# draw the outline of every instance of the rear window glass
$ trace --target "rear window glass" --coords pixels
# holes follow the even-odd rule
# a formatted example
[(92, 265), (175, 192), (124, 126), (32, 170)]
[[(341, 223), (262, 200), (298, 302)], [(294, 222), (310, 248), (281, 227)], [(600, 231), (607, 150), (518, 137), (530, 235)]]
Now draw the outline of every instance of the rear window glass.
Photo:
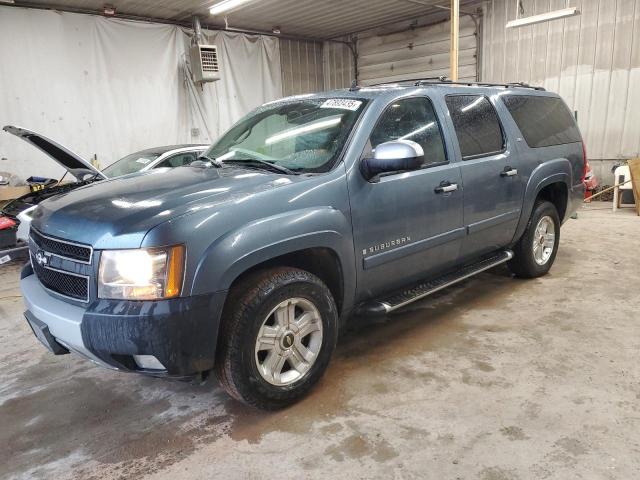
[(467, 159), (496, 154), (504, 149), (504, 138), (498, 116), (493, 106), (486, 97), (475, 95), (448, 95), (445, 100), (452, 119), (461, 150), (462, 158)]
[(572, 114), (566, 105), (560, 98), (522, 95), (509, 95), (504, 97), (504, 102), (522, 133), (528, 145), (533, 148), (572, 143), (582, 141), (580, 133)]

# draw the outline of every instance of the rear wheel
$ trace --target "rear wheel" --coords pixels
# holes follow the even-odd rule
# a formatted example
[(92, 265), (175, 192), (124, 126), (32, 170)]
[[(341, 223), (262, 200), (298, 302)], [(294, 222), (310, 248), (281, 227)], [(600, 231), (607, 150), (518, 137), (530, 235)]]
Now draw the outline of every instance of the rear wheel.
[(308, 272), (299, 269), (282, 267), (266, 270), (248, 277), (233, 289), (223, 315), (216, 362), (216, 374), (221, 384), (232, 397), (257, 408), (268, 409), (282, 408), (296, 401), (307, 393), (320, 378), (325, 371), (336, 343), (337, 333), (337, 312), (334, 300), (329, 290), (320, 279)]
[(517, 276), (523, 278), (535, 278), (546, 274), (550, 269), (555, 259), (559, 245), (560, 233), (560, 221), (556, 208), (551, 202), (541, 201), (536, 203), (524, 233), (514, 248), (514, 257), (508, 264), (512, 272)]

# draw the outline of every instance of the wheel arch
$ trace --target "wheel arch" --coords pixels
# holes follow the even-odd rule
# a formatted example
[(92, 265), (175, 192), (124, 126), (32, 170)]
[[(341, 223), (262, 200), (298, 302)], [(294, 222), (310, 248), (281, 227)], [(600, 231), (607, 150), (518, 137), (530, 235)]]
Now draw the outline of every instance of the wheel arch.
[(557, 159), (539, 165), (532, 173), (528, 180), (523, 200), (523, 205), (519, 222), (515, 233), (511, 243), (514, 244), (518, 241), (524, 232), (534, 207), (536, 201), (542, 198), (549, 201), (555, 205), (562, 224), (567, 217), (569, 201), (569, 196), (571, 189), (571, 163), (566, 159)]
[(228, 233), (213, 242), (202, 255), (197, 267), (190, 290), (194, 295), (213, 291), (227, 291), (247, 274), (273, 266), (289, 266), (306, 270), (318, 276), (331, 290), (340, 312), (351, 309), (355, 290), (355, 265), (350, 222), (340, 211), (332, 208), (318, 208), (286, 213), (251, 223)]
[(553, 204), (556, 208), (561, 223), (563, 223), (566, 215), (569, 195), (569, 189), (565, 182), (560, 181), (546, 184), (539, 191), (536, 196), (536, 200), (546, 200)]
[(261, 261), (238, 274), (231, 283), (229, 289), (231, 290), (249, 276), (255, 273), (269, 268), (282, 267), (288, 267), (301, 269), (313, 274), (325, 283), (333, 295), (338, 311), (341, 312), (344, 302), (344, 270), (340, 258), (335, 250), (327, 247), (312, 247), (293, 251)]

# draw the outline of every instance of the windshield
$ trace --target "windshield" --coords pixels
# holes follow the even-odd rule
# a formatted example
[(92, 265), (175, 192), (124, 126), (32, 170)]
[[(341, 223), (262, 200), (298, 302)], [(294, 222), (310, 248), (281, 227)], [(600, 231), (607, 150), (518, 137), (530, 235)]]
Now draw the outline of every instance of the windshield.
[(159, 154), (147, 154), (135, 153), (130, 155), (126, 156), (110, 165), (101, 171), (107, 176), (111, 178), (138, 172), (160, 156)]
[(268, 104), (256, 110), (240, 121), (203, 155), (210, 159), (225, 162), (235, 162), (257, 160), (270, 163), (297, 173), (306, 172), (324, 172), (330, 169), (339, 155), (356, 121), (366, 105), (366, 100), (362, 99), (319, 98), (311, 98)]

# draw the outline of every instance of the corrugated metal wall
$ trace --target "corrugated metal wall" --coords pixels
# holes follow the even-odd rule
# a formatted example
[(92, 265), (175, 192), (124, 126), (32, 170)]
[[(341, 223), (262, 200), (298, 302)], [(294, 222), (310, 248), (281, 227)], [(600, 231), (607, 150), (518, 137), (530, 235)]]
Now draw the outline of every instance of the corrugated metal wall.
[[(593, 159), (614, 159), (640, 156), (640, 0), (571, 0), (570, 4), (579, 8), (582, 15), (507, 31), (504, 24), (516, 16), (516, 2), (512, 0), (493, 0), (485, 5), (483, 29), (483, 46), (482, 79), (486, 81), (523, 81), (543, 86), (562, 95), (572, 109), (578, 111), (578, 122), (587, 143), (588, 156)], [(527, 16), (566, 7), (566, 0), (521, 0)]]
[[(422, 16), (413, 20), (398, 22), (364, 32), (358, 33), (358, 78), (361, 85), (400, 80), (410, 78), (449, 75), (450, 22), (446, 21), (437, 22), (449, 13), (437, 14)], [(336, 42), (312, 42), (280, 39), (283, 76), (283, 95), (290, 95), (348, 87), (356, 77), (353, 54), (348, 45)], [(460, 22), (460, 79), (474, 81), (477, 75), (478, 39), (477, 24), (468, 16), (462, 16)], [(322, 63), (313, 64), (313, 59), (317, 59), (320, 50)], [(347, 40), (346, 36), (336, 40)]]
[[(442, 22), (435, 25), (411, 29), (385, 35), (378, 35), (360, 39), (358, 43), (359, 60), (358, 58), (359, 77), (363, 85), (414, 78), (449, 75), (450, 22)], [(463, 80), (475, 80), (477, 52), (476, 43), (476, 25), (470, 17), (464, 15), (460, 20), (459, 78)]]
[(356, 78), (353, 54), (350, 48), (344, 44), (332, 42), (324, 42), (324, 63), (325, 85), (326, 90), (345, 88), (349, 87), (354, 79)]
[(321, 42), (280, 39), (280, 50), (282, 74), (283, 96), (322, 91), (324, 87), (323, 56), (323, 46)]
[(280, 39), (280, 46), (283, 92), (283, 96), (287, 96), (348, 87), (355, 77), (355, 72), (353, 58), (350, 48), (345, 44), (334, 42), (321, 42)]

